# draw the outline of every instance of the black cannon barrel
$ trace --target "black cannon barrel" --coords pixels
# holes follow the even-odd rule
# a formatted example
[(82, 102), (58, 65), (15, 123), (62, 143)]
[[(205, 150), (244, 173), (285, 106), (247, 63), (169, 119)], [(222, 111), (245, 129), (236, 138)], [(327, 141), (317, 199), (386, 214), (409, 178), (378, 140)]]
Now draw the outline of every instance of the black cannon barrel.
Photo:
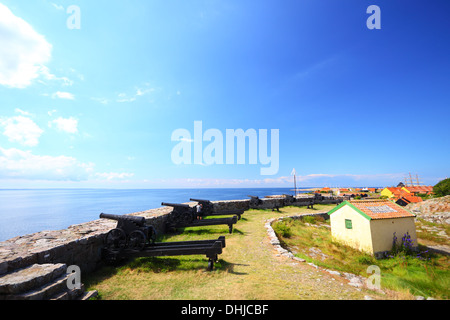
[(144, 217), (135, 216), (127, 215), (118, 215), (102, 213), (100, 214), (100, 218), (102, 218), (119, 221), (121, 220), (125, 220), (132, 221), (140, 225), (141, 225), (145, 224), (145, 220), (146, 221)]
[(160, 204), (164, 206), (179, 207), (190, 208), (190, 206), (186, 204), (181, 204), (169, 203), (163, 202)]
[(209, 200), (205, 200), (199, 199), (190, 198), (190, 201), (201, 202), (211, 202)]

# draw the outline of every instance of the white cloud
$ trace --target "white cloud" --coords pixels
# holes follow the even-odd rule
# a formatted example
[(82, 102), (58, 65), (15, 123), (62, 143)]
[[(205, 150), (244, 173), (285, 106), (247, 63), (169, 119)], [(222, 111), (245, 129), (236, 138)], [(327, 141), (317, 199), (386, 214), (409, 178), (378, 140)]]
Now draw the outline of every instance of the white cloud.
[(0, 117), (0, 126), (4, 127), (3, 134), (12, 142), (17, 142), (25, 146), (35, 146), (38, 144), (40, 136), (42, 135), (43, 131), (34, 121), (29, 118), (22, 116), (16, 116), (11, 118), (1, 119)]
[(0, 38), (1, 42), (0, 49), (0, 85), (17, 88), (23, 88), (31, 84), (31, 81), (35, 79), (41, 74), (43, 65), (50, 61), (51, 55), (52, 45), (46, 41), (45, 37), (37, 33), (32, 26), (22, 19), (16, 16), (4, 5), (0, 3)]
[(117, 102), (121, 103), (126, 102), (132, 102), (136, 100), (136, 97), (130, 97), (128, 98), (123, 98), (117, 99)]
[(25, 116), (31, 116), (32, 114), (26, 111), (22, 110), (18, 108), (16, 108), (15, 111), (16, 112), (21, 114)]
[(109, 102), (109, 100), (105, 98), (100, 98), (92, 97), (91, 100), (96, 101), (104, 105), (107, 105)]
[(54, 4), (56, 3), (51, 3), (51, 4), (55, 9), (60, 10), (64, 10), (64, 7), (62, 5)]
[(121, 173), (112, 172), (108, 173), (96, 173), (95, 176), (99, 177), (99, 178), (108, 180), (117, 179), (124, 179), (133, 177), (135, 175), (132, 173)]
[(129, 96), (125, 93), (122, 93), (118, 94), (118, 98), (116, 101), (120, 103), (125, 102), (131, 102), (135, 101), (138, 97), (140, 97), (144, 96), (153, 92), (157, 89), (148, 87), (148, 84), (146, 84), (146, 88), (137, 88), (136, 90), (133, 94)]
[[(69, 86), (73, 85), (73, 81), (70, 79), (66, 77), (58, 77), (50, 72), (49, 68), (43, 65), (42, 64), (39, 68), (39, 73), (44, 79), (48, 80), (62, 82), (60, 83), (64, 86)], [(44, 83), (43, 81), (40, 82)]]
[(63, 99), (74, 100), (75, 98), (75, 97), (72, 93), (66, 92), (61, 92), (59, 91), (52, 94), (52, 97), (53, 99), (58, 98)]
[(31, 154), (31, 151), (25, 151), (13, 148), (9, 149), (4, 149), (0, 147), (0, 178), (7, 178), (37, 180), (67, 180), (74, 181), (87, 180), (92, 173), (94, 165), (91, 163), (82, 163), (73, 157), (63, 156), (45, 156)]
[(49, 123), (49, 127), (51, 127), (54, 125), (56, 126), (57, 130), (65, 132), (74, 134), (78, 133), (78, 120), (72, 117), (68, 118), (64, 118), (60, 117), (50, 122)]

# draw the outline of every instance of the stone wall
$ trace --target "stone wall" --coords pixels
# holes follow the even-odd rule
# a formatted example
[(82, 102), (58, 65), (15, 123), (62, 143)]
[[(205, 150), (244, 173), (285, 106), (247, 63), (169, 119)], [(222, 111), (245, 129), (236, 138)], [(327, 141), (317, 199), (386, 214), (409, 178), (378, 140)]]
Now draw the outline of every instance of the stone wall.
[[(115, 221), (104, 219), (99, 219), (93, 221), (71, 226), (64, 230), (50, 231), (44, 231), (32, 234), (16, 237), (0, 243), (0, 275), (35, 264), (58, 263), (64, 263), (67, 265), (78, 265), (83, 272), (89, 272), (95, 270), (99, 264), (101, 256), (100, 252), (103, 245), (103, 239), (107, 232), (115, 227), (117, 223)], [(170, 208), (164, 207), (131, 214), (146, 217), (147, 223), (154, 226), (158, 233), (165, 233), (164, 227), (166, 215), (170, 212)]]
[[(16, 237), (0, 243), (0, 275), (35, 264), (60, 263), (79, 266), (83, 272), (90, 272), (96, 269), (101, 261), (101, 249), (103, 245), (103, 240), (108, 231), (116, 227), (116, 221), (104, 219), (99, 219), (89, 222), (71, 226), (64, 230), (52, 231), (47, 231)], [(260, 209), (270, 209), (276, 207), (281, 207), (285, 205), (285, 198), (281, 196), (273, 196), (269, 198), (262, 198), (260, 204), (256, 206), (250, 206), (250, 199), (222, 201), (213, 201), (215, 211), (246, 210), (252, 207)], [(172, 211), (172, 207), (162, 207), (141, 212), (134, 213), (130, 215), (142, 216), (146, 218), (147, 223), (153, 225), (159, 234), (165, 233), (165, 223), (167, 215)], [(296, 198), (294, 203), (288, 205), (309, 205), (314, 197), (302, 195)], [(342, 200), (316, 199), (315, 203), (330, 202), (337, 203)], [(189, 205), (196, 205), (190, 201)]]

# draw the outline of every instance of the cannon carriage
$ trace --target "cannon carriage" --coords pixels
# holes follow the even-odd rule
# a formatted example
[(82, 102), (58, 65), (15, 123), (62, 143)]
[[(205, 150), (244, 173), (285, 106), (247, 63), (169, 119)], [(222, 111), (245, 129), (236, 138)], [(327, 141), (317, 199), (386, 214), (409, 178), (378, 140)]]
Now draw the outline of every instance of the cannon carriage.
[(218, 255), (222, 253), (223, 248), (225, 248), (225, 237), (221, 235), (218, 239), (208, 240), (184, 241), (174, 242), (156, 242), (156, 232), (153, 226), (146, 225), (144, 217), (140, 217), (125, 215), (121, 216), (101, 213), (100, 218), (115, 220), (118, 222), (116, 227), (108, 232), (104, 239), (104, 246), (102, 249), (102, 259), (109, 263), (116, 263), (124, 259), (135, 257), (177, 256), (182, 255), (205, 255), (208, 259), (208, 270), (213, 270), (214, 263), (218, 261)]
[(146, 225), (144, 217), (140, 217), (127, 215), (126, 216), (101, 213), (100, 218), (108, 219), (117, 221), (117, 226), (108, 232), (105, 238), (105, 244), (108, 249), (114, 251), (119, 251), (126, 248), (141, 250), (146, 246), (155, 242), (156, 236), (156, 231), (152, 225)]
[[(244, 210), (229, 210), (215, 211), (214, 206), (212, 202), (208, 200), (190, 198), (190, 201), (193, 201), (199, 203), (197, 204), (201, 206), (201, 209), (197, 211), (198, 216), (202, 217), (209, 216), (216, 216), (233, 215), (237, 215), (239, 221), (244, 213)], [(197, 205), (196, 208), (197, 210)]]
[(201, 211), (198, 213), (196, 208), (185, 204), (178, 204), (161, 202), (163, 206), (168, 206), (173, 207), (172, 212), (168, 216), (166, 224), (166, 229), (171, 230), (179, 228), (190, 227), (208, 226), (215, 225), (227, 225), (229, 228), (229, 233), (232, 233), (233, 225), (236, 224), (238, 219), (236, 215), (232, 217), (226, 218), (220, 218), (202, 219)]

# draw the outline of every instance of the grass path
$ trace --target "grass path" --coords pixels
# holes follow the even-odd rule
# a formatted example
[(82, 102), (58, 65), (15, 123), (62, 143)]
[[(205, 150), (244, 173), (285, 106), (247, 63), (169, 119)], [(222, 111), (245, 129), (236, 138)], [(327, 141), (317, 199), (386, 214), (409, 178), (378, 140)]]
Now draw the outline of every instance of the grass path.
[(347, 285), (345, 280), (316, 269), (308, 264), (292, 260), (278, 255), (269, 242), (264, 224), (270, 218), (301, 213), (316, 212), (320, 210), (329, 210), (333, 206), (316, 206), (316, 210), (301, 208), (283, 208), (280, 213), (267, 210), (248, 210), (236, 225), (232, 234), (227, 234), (228, 226), (214, 226), (198, 228), (186, 228), (183, 233), (168, 237), (163, 241), (179, 241), (197, 239), (213, 239), (222, 235), (226, 235), (226, 246), (212, 272), (206, 271), (207, 259), (203, 256), (188, 256), (149, 258), (139, 258), (118, 268), (105, 267), (82, 281), (91, 289), (98, 290), (102, 299), (127, 299), (131, 300), (142, 299), (155, 299), (174, 300), (178, 299), (205, 300), (254, 300), (341, 299), (363, 299), (366, 294), (380, 299), (375, 293), (357, 289)]

